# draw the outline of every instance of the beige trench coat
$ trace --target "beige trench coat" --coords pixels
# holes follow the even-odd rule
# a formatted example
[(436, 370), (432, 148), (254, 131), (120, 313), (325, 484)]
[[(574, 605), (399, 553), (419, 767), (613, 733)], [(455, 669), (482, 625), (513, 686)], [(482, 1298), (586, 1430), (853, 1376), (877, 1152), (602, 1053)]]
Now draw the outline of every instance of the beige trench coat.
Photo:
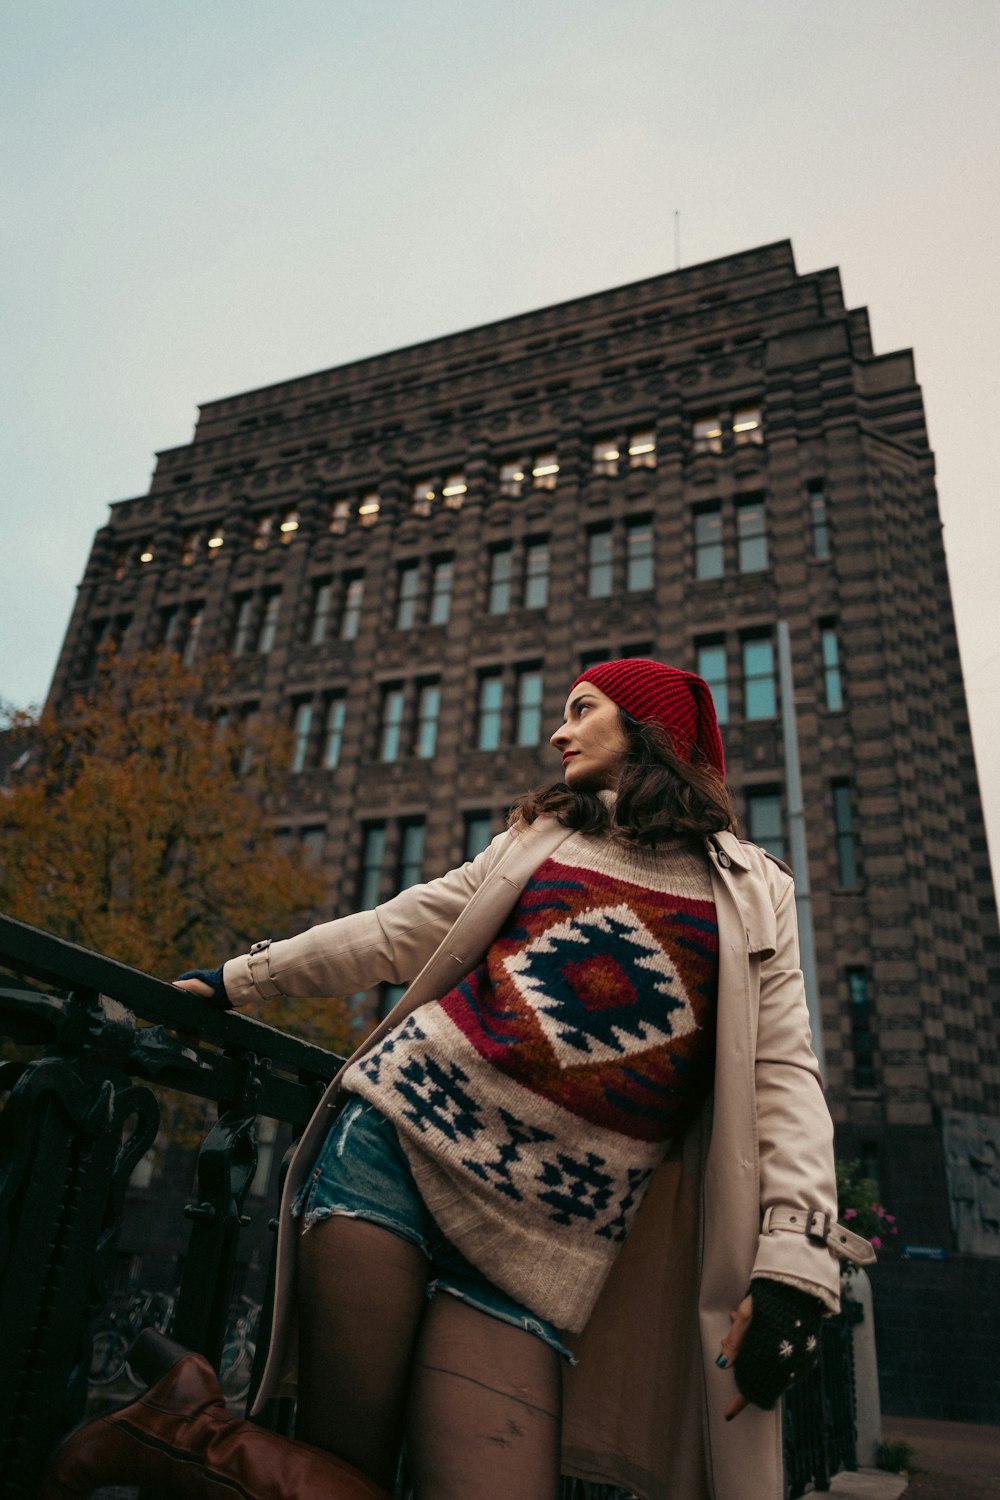
[[(749, 1407), (728, 1425), (722, 1415), (735, 1390), (733, 1375), (714, 1366), (730, 1317), (753, 1275), (769, 1275), (810, 1290), (834, 1312), (839, 1304), (839, 1266), (832, 1247), (804, 1233), (809, 1215), (837, 1217), (831, 1126), (809, 1037), (791, 878), (760, 850), (724, 833), (708, 841), (720, 950), (716, 1073), (713, 1093), (677, 1156), (659, 1169), (585, 1331), (574, 1341), (579, 1363), (566, 1373), (563, 1472), (629, 1489), (647, 1500), (782, 1500), (781, 1415)], [(537, 866), (569, 835), (553, 818), (543, 818), (524, 831), (499, 835), (477, 859), (433, 882), (411, 887), (379, 908), (320, 925), (297, 937), (260, 946), (224, 966), (226, 990), (236, 1006), (281, 994), (304, 996), (351, 993), (381, 981), (413, 983), (358, 1053), (366, 1051), (416, 1007), (444, 994), (479, 963)], [(303, 1134), (287, 1174), (280, 1217), (276, 1299), (270, 1353), (255, 1411), (272, 1395), (293, 1394), (296, 1376), (295, 1279), (296, 1226), (288, 1205), (310, 1170), (337, 1108), (338, 1079), (333, 1081)], [(871, 1260), (867, 1245), (837, 1226), (837, 1252)]]

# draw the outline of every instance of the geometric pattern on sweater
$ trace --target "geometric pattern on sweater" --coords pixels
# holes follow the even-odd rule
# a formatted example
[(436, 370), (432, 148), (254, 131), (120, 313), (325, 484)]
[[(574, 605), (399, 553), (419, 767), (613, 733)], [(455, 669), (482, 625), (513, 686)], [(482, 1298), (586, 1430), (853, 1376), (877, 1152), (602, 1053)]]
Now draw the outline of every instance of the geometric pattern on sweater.
[(395, 1123), (421, 1193), (442, 1230), (482, 1272), (539, 1314), (568, 1329), (581, 1328), (665, 1151), (701, 1105), (712, 1078), (719, 937), (706, 858), (684, 847), (649, 852), (574, 833), (535, 872), (482, 962), (441, 1000), (422, 1006), (347, 1072), (343, 1086), (373, 1102)]

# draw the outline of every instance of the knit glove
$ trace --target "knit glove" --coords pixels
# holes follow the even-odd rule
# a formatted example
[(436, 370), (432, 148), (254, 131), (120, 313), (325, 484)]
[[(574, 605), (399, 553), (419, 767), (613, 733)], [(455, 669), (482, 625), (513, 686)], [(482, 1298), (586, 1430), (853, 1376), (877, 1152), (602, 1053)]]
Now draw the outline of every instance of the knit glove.
[(211, 970), (194, 969), (177, 976), (181, 979), (197, 979), (209, 985), (213, 992), (211, 997), (205, 1002), (220, 1010), (229, 1010), (233, 1008), (226, 992), (223, 980), (223, 965)]
[(823, 1305), (816, 1297), (787, 1284), (763, 1277), (753, 1280), (749, 1291), (753, 1304), (752, 1317), (733, 1367), (738, 1390), (754, 1405), (768, 1410), (773, 1408), (790, 1383), (807, 1372), (816, 1362)]

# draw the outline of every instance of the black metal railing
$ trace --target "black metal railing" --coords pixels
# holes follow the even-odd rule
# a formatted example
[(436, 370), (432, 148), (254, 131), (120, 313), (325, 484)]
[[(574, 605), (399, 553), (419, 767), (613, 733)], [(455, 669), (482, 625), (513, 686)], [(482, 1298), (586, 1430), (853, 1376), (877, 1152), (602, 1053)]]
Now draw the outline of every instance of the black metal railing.
[[(216, 1104), (219, 1113), (198, 1150), (196, 1194), (185, 1210), (191, 1221), (171, 1336), (218, 1364), (228, 1323), (244, 1204), (257, 1164), (256, 1120), (261, 1114), (288, 1123), (298, 1134), (342, 1059), (246, 1016), (220, 1012), (162, 981), (0, 915), (0, 966), (22, 981), (0, 989), (0, 1035), (29, 1059), (0, 1061), (0, 1344), (0, 1495), (5, 1500), (31, 1500), (49, 1452), (86, 1409), (93, 1317), (109, 1301), (128, 1179), (157, 1134), (161, 1109), (149, 1082)], [(24, 988), (24, 980), (46, 985), (46, 992)], [(258, 1345), (258, 1372), (265, 1351)]]
[[(0, 914), (0, 966), (18, 979), (0, 990), (0, 1036), (29, 1056), (0, 1062), (0, 1500), (32, 1500), (51, 1449), (86, 1410), (94, 1321), (110, 1299), (129, 1176), (157, 1135), (161, 1110), (150, 1083), (216, 1104), (219, 1114), (198, 1149), (196, 1194), (184, 1210), (191, 1223), (171, 1330), (173, 1338), (219, 1365), (230, 1312), (245, 1201), (257, 1167), (257, 1119), (263, 1115), (302, 1129), (342, 1058), (243, 1015), (220, 1012), (162, 981)], [(785, 1412), (786, 1492), (791, 1500), (811, 1485), (824, 1490), (839, 1468), (856, 1466), (851, 1328), (854, 1304), (839, 1319), (825, 1321), (820, 1366), (790, 1393)], [(271, 1286), (268, 1282), (250, 1396), (251, 1400), (264, 1361)], [(609, 1500), (621, 1493), (567, 1481), (564, 1494)], [(272, 1403), (270, 1425), (288, 1429), (288, 1403)]]

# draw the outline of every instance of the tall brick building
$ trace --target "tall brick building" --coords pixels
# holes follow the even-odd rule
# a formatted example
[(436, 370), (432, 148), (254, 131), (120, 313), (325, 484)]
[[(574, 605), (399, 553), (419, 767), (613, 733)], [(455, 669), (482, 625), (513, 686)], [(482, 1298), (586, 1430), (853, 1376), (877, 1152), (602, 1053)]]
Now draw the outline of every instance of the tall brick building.
[[(866, 310), (845, 308), (838, 270), (798, 274), (789, 242), (782, 242), (202, 406), (192, 443), (160, 453), (149, 495), (117, 503), (96, 539), (52, 688), (56, 702), (90, 672), (96, 645), (110, 633), (135, 646), (231, 654), (228, 713), (276, 712), (293, 726), (296, 744), (279, 825), (309, 845), (330, 871), (330, 914), (375, 902), (476, 852), (523, 789), (559, 778), (547, 740), (580, 664), (617, 654), (649, 654), (702, 672), (716, 691), (732, 781), (747, 834), (779, 854), (787, 851), (787, 803), (776, 643), (779, 619), (790, 628), (828, 1088), (843, 1153), (866, 1159), (913, 1242), (963, 1249), (944, 1159), (948, 1128), (991, 1139), (1000, 1110), (995, 1034), (1000, 998), (997, 922), (920, 389), (909, 351), (873, 354)], [(1000, 1223), (993, 1241), (986, 1207), (979, 1250), (1000, 1254)], [(969, 1171), (991, 1178), (970, 1147)]]

